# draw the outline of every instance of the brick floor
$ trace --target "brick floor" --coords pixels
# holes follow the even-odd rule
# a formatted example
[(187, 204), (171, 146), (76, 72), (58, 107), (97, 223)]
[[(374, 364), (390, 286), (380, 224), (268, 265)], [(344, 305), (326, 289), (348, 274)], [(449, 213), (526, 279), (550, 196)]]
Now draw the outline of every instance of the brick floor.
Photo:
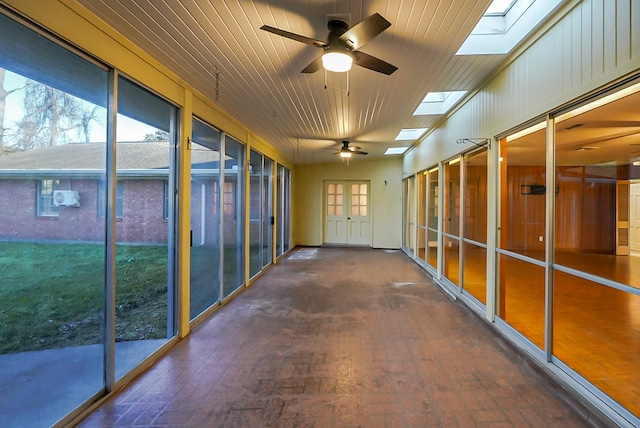
[(513, 353), (461, 303), (449, 301), (430, 281), (429, 276), (401, 252), (356, 248), (320, 248), (311, 259), (285, 258), (262, 275), (251, 287), (220, 309), (139, 378), (104, 403), (79, 425), (83, 427), (151, 426), (156, 427), (579, 427), (591, 426), (557, 395), (557, 391)]

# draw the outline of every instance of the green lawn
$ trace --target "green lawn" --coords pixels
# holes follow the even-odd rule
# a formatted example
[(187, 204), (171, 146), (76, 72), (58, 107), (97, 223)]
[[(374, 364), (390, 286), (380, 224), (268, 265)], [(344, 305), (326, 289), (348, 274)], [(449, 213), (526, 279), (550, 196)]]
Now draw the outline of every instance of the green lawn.
[[(104, 249), (102, 245), (79, 244), (51, 244), (0, 242), (0, 354), (101, 343), (103, 339), (104, 307)], [(116, 340), (140, 340), (166, 337), (167, 309), (167, 246), (117, 246), (116, 295)]]

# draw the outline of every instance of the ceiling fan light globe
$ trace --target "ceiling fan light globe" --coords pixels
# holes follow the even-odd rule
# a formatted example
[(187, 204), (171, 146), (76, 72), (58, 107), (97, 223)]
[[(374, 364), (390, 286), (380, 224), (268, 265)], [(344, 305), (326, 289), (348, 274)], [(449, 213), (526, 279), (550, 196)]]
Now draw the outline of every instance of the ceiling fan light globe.
[(326, 52), (322, 57), (322, 63), (324, 68), (329, 71), (336, 72), (345, 72), (350, 70), (353, 62), (353, 58), (349, 54), (340, 52)]
[(348, 151), (341, 151), (340, 153), (340, 157), (345, 158), (350, 158), (352, 155), (352, 153)]

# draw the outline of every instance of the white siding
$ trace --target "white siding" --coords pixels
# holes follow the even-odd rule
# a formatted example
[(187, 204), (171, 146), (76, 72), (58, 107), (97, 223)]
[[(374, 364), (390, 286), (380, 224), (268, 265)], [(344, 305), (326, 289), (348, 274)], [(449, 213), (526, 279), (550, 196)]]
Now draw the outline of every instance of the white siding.
[(457, 145), (456, 140), (462, 138), (492, 137), (547, 113), (560, 106), (610, 82), (640, 69), (640, 0), (586, 0), (581, 2), (572, 2), (558, 13), (565, 14), (552, 28), (541, 30), (538, 38), (437, 129), (405, 156), (403, 170), (405, 176), (419, 171), (449, 157), (471, 148), (469, 144)]

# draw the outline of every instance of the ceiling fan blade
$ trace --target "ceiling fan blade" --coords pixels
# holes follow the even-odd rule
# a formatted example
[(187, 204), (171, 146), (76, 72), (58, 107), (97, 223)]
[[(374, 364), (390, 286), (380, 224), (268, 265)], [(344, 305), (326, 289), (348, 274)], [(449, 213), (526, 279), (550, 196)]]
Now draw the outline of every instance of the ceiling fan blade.
[(363, 155), (367, 155), (369, 153), (362, 151), (358, 150), (356, 151), (352, 151), (353, 154)]
[(327, 46), (326, 42), (307, 37), (266, 25), (262, 25), (260, 29), (289, 39), (310, 45), (314, 45), (318, 47), (323, 47)]
[(398, 68), (384, 61), (363, 52), (359, 51), (352, 52), (354, 58), (354, 62), (358, 65), (365, 68), (388, 75), (390, 75), (396, 71)]
[(352, 50), (358, 49), (370, 40), (378, 35), (388, 28), (392, 24), (379, 14), (375, 13), (354, 26), (340, 36), (340, 40), (348, 44)]
[(321, 69), (322, 67), (322, 57), (319, 57), (311, 63), (300, 72), (302, 73), (313, 73)]

